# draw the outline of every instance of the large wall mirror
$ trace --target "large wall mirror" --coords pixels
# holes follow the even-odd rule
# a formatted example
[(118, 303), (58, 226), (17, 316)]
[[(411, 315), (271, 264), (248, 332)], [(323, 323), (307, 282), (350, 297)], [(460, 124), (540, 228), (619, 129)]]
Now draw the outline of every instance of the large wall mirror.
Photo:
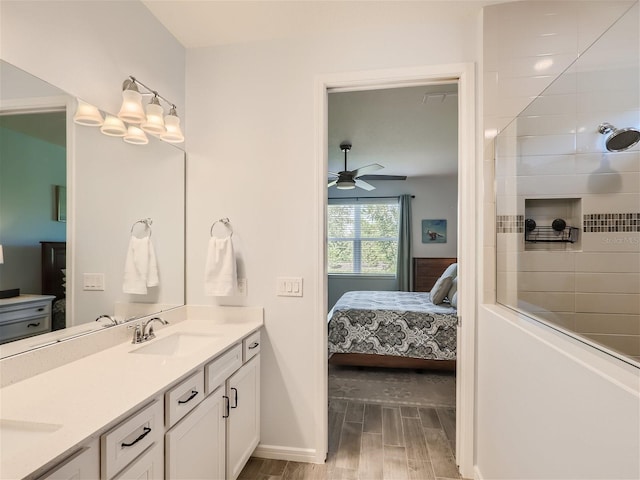
[[(52, 85), (0, 60), (0, 264), (0, 298), (0, 321), (0, 358), (105, 328), (112, 324), (111, 319), (98, 317), (108, 315), (120, 322), (184, 305), (185, 154), (183, 150), (152, 137), (147, 145), (133, 145), (102, 134), (99, 128), (77, 125), (72, 120), (78, 100)], [(157, 282), (149, 281), (146, 286), (139, 270), (141, 263), (130, 255), (135, 238), (152, 247), (152, 253), (145, 253), (150, 272), (157, 272)], [(35, 307), (30, 319), (49, 312), (48, 321), (27, 332), (19, 321), (25, 318), (25, 307)], [(129, 288), (132, 281), (139, 283), (136, 288)], [(35, 300), (42, 300), (44, 304), (31, 304)]]

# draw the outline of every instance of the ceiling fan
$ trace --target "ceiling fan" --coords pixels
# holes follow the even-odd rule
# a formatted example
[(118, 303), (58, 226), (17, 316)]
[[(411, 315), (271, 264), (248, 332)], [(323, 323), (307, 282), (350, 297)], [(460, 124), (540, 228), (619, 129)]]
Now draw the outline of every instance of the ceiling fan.
[(336, 179), (328, 183), (328, 187), (336, 186), (339, 189), (351, 189), (358, 187), (368, 191), (375, 189), (375, 187), (363, 180), (406, 180), (406, 176), (390, 175), (370, 175), (370, 173), (385, 168), (378, 164), (372, 164), (350, 171), (347, 168), (347, 154), (350, 150), (352, 146), (350, 143), (344, 142), (340, 144), (341, 151), (344, 152), (344, 170), (338, 173), (328, 172), (329, 174), (337, 177)]

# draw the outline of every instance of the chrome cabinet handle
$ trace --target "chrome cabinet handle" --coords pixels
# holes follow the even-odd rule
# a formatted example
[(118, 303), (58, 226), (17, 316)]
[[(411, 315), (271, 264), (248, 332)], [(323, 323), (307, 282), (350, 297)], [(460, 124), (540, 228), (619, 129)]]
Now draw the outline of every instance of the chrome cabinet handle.
[(147, 435), (151, 432), (151, 428), (147, 427), (143, 427), (144, 433), (143, 433), (132, 442), (130, 443), (121, 443), (122, 448), (126, 447), (130, 447), (140, 441)]
[(254, 349), (258, 347), (259, 345), (258, 341), (253, 343), (247, 348), (250, 349)]
[(193, 390), (192, 389), (191, 394), (186, 400), (179, 400), (178, 403), (181, 404), (185, 404), (187, 403), (197, 396), (199, 392), (195, 390)]
[(38, 323), (30, 323), (26, 326), (29, 327), (36, 327), (40, 325), (40, 322), (36, 322)]
[(223, 414), (222, 418), (228, 418), (229, 416), (230, 411), (229, 408), (229, 397), (225, 396), (223, 396), (223, 398), (225, 401), (225, 406), (226, 414), (227, 415)]
[(237, 408), (238, 404), (238, 392), (236, 388), (231, 387), (230, 390), (234, 391), (234, 402), (235, 404), (230, 408)]

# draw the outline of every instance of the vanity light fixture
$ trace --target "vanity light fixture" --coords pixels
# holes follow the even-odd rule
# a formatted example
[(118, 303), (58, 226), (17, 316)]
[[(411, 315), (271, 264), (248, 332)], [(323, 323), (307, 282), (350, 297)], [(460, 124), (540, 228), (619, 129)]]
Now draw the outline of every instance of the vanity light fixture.
[(146, 132), (157, 135), (163, 135), (166, 131), (164, 120), (164, 111), (159, 102), (158, 95), (155, 93), (150, 102), (146, 108), (146, 120), (142, 123), (141, 128)]
[(143, 130), (136, 126), (131, 125), (128, 128), (127, 133), (124, 137), (123, 140), (128, 143), (138, 145), (143, 145), (148, 143), (149, 141)]
[[(130, 76), (123, 82), (122, 89), (123, 101), (117, 117), (107, 114), (105, 119), (96, 107), (80, 100), (74, 118), (75, 123), (87, 126), (101, 126), (100, 130), (104, 135), (122, 137), (125, 142), (138, 145), (146, 144), (150, 142), (144, 132), (151, 133), (167, 143), (184, 143), (184, 136), (180, 126), (180, 120), (177, 115), (177, 106), (132, 76)], [(142, 105), (142, 98), (145, 94), (152, 97), (145, 110)], [(162, 99), (169, 107), (169, 112), (167, 116), (161, 104)]]
[(142, 95), (139, 91), (138, 87), (134, 78), (131, 77), (123, 82), (123, 93), (122, 91), (123, 101), (118, 116), (121, 120), (134, 124), (141, 124), (145, 119), (145, 113), (142, 104)]
[(100, 126), (104, 124), (104, 120), (100, 112), (97, 107), (88, 103), (79, 100), (73, 119), (75, 123), (82, 125), (89, 126)]
[(116, 117), (111, 115), (107, 115), (105, 119), (104, 123), (100, 129), (103, 134), (110, 136), (122, 137), (127, 134), (127, 128), (122, 120)]
[(180, 143), (184, 142), (184, 136), (181, 130), (180, 125), (180, 120), (177, 115), (175, 105), (172, 105), (169, 113), (164, 119), (165, 126), (166, 132), (160, 135), (160, 138), (166, 142), (171, 143)]
[(3, 249), (1, 244), (0, 247), (0, 264), (3, 264), (4, 262), (3, 253)]

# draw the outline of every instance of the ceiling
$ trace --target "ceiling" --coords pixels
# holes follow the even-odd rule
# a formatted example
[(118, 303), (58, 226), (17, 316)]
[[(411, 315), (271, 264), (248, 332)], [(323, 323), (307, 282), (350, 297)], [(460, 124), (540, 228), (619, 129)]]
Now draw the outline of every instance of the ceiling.
[(344, 169), (344, 155), (338, 146), (345, 140), (353, 146), (348, 155), (348, 171), (373, 163), (378, 163), (386, 168), (374, 172), (380, 175), (405, 175), (412, 177), (451, 175), (457, 173), (457, 83), (415, 87), (334, 93), (329, 94), (328, 142), (329, 171), (338, 172)]
[(297, 0), (293, 1), (261, 0), (248, 1), (242, 0), (223, 1), (215, 0), (142, 0), (142, 2), (182, 45), (188, 48), (207, 47), (297, 37), (306, 37), (334, 32), (338, 34), (342, 32), (400, 25), (439, 23), (444, 19), (477, 15), (483, 6), (505, 1), (475, 0), (468, 1), (456, 0), (435, 0), (405, 1), (401, 0), (337, 1)]

